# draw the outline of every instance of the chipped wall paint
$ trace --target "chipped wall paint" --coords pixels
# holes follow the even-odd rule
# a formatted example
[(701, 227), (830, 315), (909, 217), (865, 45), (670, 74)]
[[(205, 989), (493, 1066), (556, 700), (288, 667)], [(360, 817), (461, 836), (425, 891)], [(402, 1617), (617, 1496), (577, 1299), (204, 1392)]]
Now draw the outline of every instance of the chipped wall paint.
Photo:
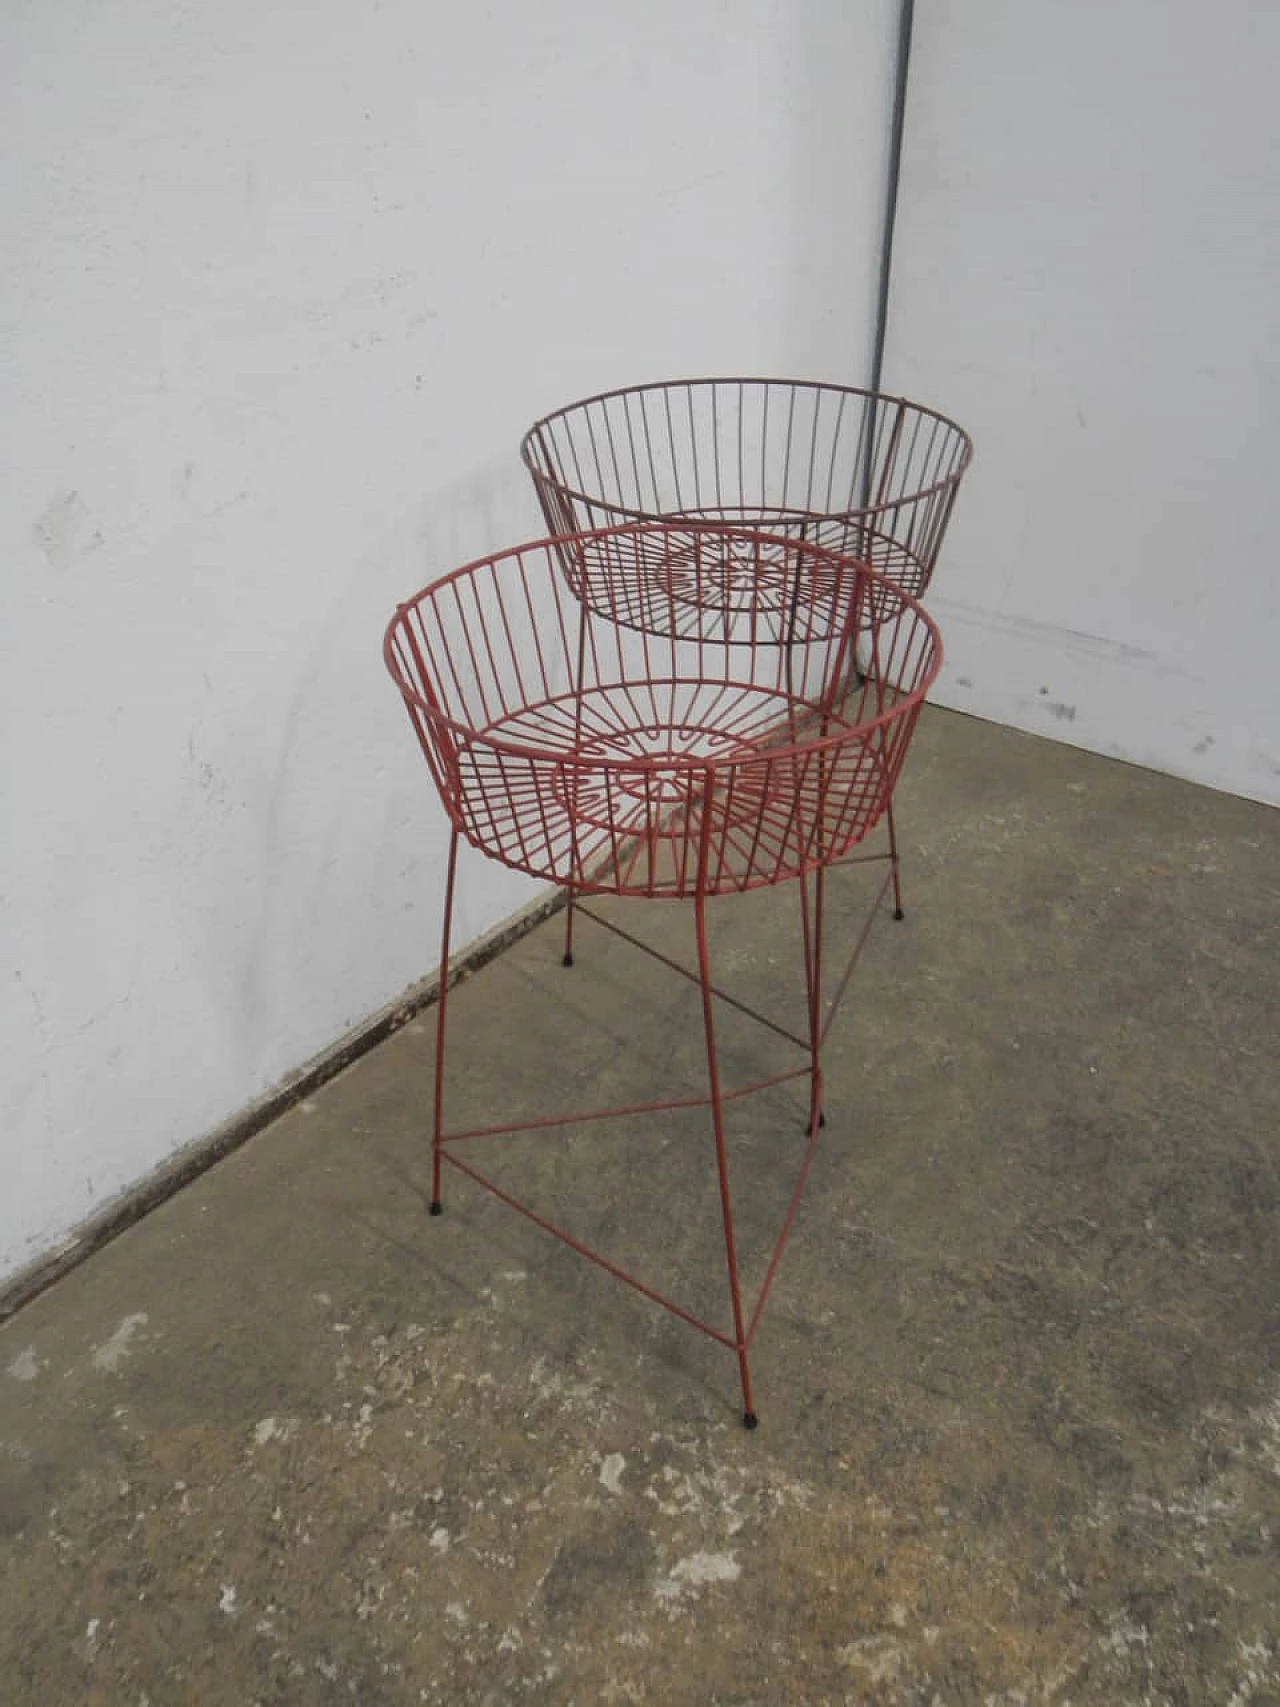
[[(466, 558), (540, 531), (516, 454), (520, 431), (542, 410), (597, 388), (693, 371), (762, 371), (858, 380), (867, 372), (896, 6), (889, 0), (745, 0), (733, 13), (666, 0), (624, 10), (576, 0), (484, 7), (230, 1), (208, 10), (129, 0), (107, 9), (72, 0), (65, 6), (11, 5), (0, 14), (0, 211), (8, 240), (0, 266), (0, 565), (6, 595), (0, 673), (4, 829), (0, 836), (0, 1280), (38, 1258), (177, 1149), (231, 1116), (429, 970), (438, 928), (446, 828), (379, 656), (380, 633), (395, 600)], [(475, 937), (528, 899), (524, 881), (472, 859), (463, 871), (459, 941)]]
[(1280, 49), (1280, 9), (1243, 0), (1118, 0), (1105, 7), (1064, 6), (1053, 0), (941, 0), (916, 12), (885, 384), (935, 401), (973, 432), (978, 454), (959, 502), (931, 603), (944, 627), (948, 662), (938, 697), (953, 707), (1257, 799), (1280, 804), (1280, 585), (1274, 567), (1280, 532), (1280, 350), (1274, 284), (1280, 273), (1280, 114), (1272, 86)]

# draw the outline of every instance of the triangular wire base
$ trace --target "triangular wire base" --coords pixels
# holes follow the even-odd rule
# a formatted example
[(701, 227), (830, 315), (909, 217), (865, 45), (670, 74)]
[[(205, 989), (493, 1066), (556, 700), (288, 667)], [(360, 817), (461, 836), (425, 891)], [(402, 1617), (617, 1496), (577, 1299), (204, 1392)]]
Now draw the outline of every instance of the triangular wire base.
[[(797, 1180), (778, 1235), (740, 1348), (734, 1336), (719, 1328), (545, 1216), (468, 1161), (450, 1151), (448, 1138), (441, 1147), (442, 1159), (544, 1231), (582, 1257), (732, 1351), (750, 1348), (798, 1210), (816, 1149), (818, 1133), (814, 1132), (808, 1137)], [(709, 1105), (709, 1099), (701, 1099), (700, 1104), (684, 1103), (665, 1105), (684, 1108)], [(736, 1095), (744, 1096), (763, 1086), (742, 1088)], [(614, 1111), (579, 1119), (610, 1118)], [(791, 1078), (807, 1073), (807, 1067), (784, 1077)]]
[[(709, 1095), (663, 1100), (441, 1134), (435, 1146), (439, 1160), (450, 1165), (570, 1249), (744, 1359), (757, 1332), (795, 1221), (817, 1148), (821, 1119), (812, 1121), (797, 1178), (752, 1309), (743, 1315), (744, 1327), (741, 1340), (710, 1323), (546, 1217), (455, 1152), (454, 1146), (485, 1139), (665, 1111), (712, 1107), (715, 1099)], [(820, 1030), (819, 1049), (828, 1033), (871, 928), (893, 884), (895, 865), (891, 855), (860, 855), (841, 864), (887, 860), (890, 868), (876, 893)], [(700, 983), (698, 976), (615, 924), (575, 902), (577, 911), (690, 981)], [(809, 1054), (810, 1041), (790, 1032), (720, 988), (708, 985), (712, 995)], [(722, 1105), (812, 1073), (812, 1059), (803, 1066), (719, 1093)], [(754, 1426), (754, 1413), (747, 1411), (750, 1426)], [(439, 1202), (432, 1202), (433, 1213), (439, 1213)]]

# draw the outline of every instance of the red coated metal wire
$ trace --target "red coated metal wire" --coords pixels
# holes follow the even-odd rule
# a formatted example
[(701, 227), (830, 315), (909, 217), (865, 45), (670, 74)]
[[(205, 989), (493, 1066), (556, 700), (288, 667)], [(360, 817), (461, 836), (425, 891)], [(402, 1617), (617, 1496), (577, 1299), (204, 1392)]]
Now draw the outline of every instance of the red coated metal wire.
[(706, 378), (663, 382), (615, 390), (569, 404), (533, 424), (520, 447), (550, 531), (567, 534), (638, 519), (697, 518), (805, 538), (866, 562), (917, 596), (930, 584), (959, 485), (972, 457), (972, 441), (956, 423), (924, 406), (896, 396), (826, 383), (760, 378)]
[[(855, 852), (890, 810), (893, 792), (921, 706), (942, 662), (937, 629), (914, 597), (865, 565), (805, 539), (684, 520), (633, 523), (535, 542), (457, 569), (400, 606), (387, 630), (384, 651), (452, 824), (442, 935), (433, 1135), (433, 1214), (440, 1211), (442, 1168), (447, 1161), (583, 1255), (736, 1352), (747, 1423), (756, 1422), (748, 1354), (796, 1217), (822, 1122), (821, 1048), (873, 918), (898, 880), (896, 840), (879, 856)], [(450, 937), (458, 840), (463, 837), (491, 858), (579, 893), (694, 901), (697, 972), (649, 948), (645, 950), (700, 987), (708, 1069), (708, 1094), (448, 1132), (444, 1102)], [(459, 1143), (630, 1115), (706, 1106), (711, 1112), (733, 1320), (731, 1335), (714, 1327), (516, 1198), (452, 1149)], [(809, 1081), (809, 1144), (759, 1295), (749, 1314), (742, 1294), (724, 1108), (741, 1097), (807, 1074)], [(725, 992), (713, 981), (705, 911), (709, 898), (791, 880), (801, 881), (808, 1036), (799, 1036)], [(886, 859), (889, 868), (830, 1005), (822, 994), (823, 884), (830, 866), (870, 857)], [(721, 1083), (715, 1028), (715, 1002), (725, 1001), (806, 1052), (807, 1064), (733, 1088)], [(609, 919), (586, 915), (637, 947), (647, 947)]]

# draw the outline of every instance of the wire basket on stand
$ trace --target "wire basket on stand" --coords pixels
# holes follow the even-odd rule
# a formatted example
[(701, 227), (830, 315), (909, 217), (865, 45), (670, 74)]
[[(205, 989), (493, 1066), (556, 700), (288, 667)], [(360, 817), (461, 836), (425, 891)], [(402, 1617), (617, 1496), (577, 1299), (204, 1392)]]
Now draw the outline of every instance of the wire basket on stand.
[[(972, 457), (972, 441), (958, 425), (932, 409), (896, 396), (827, 383), (759, 378), (725, 378), (663, 382), (615, 390), (565, 406), (532, 425), (520, 448), (548, 527), (554, 534), (573, 534), (639, 520), (679, 519), (764, 530), (776, 536), (813, 543), (866, 564), (915, 598), (930, 585), (961, 480)], [(842, 661), (847, 676), (841, 691), (856, 690), (867, 664), (867, 636), (857, 632)], [(737, 585), (725, 596), (760, 608), (761, 601), (777, 604), (784, 586), (748, 586), (740, 564)], [(576, 896), (570, 883), (565, 932), (565, 961), (572, 959)], [(575, 583), (575, 559), (564, 558), (565, 572), (577, 596), (591, 597), (591, 585)], [(774, 566), (756, 562), (748, 573), (773, 577)], [(896, 912), (901, 917), (901, 887), (895, 884)], [(891, 836), (895, 835), (891, 802), (887, 811)]]
[[(823, 1119), (821, 1050), (872, 921), (897, 885), (897, 848), (864, 854), (860, 847), (888, 811), (921, 706), (941, 664), (938, 632), (918, 601), (865, 566), (806, 541), (704, 523), (646, 522), (536, 542), (460, 568), (398, 607), (383, 648), (452, 825), (441, 950), (434, 1102), (432, 1213), (441, 1211), (444, 1163), (468, 1175), (574, 1249), (735, 1352), (746, 1424), (756, 1424), (748, 1354), (795, 1218)], [(444, 1116), (448, 966), (459, 838), (498, 861), (578, 894), (692, 901), (697, 971), (657, 958), (700, 988), (707, 1061), (707, 1094), (449, 1131)], [(700, 1106), (711, 1109), (732, 1314), (729, 1328), (708, 1322), (504, 1190), (471, 1160), (478, 1144), (508, 1133)], [(724, 1108), (733, 1099), (793, 1079), (807, 1079), (808, 1133), (789, 1206), (753, 1308), (742, 1295)], [(800, 883), (807, 1025), (796, 1032), (724, 992), (712, 978), (706, 911), (709, 899), (794, 880)], [(824, 878), (830, 866), (851, 860), (882, 861), (887, 869), (830, 1003), (824, 1001)], [(803, 1064), (745, 1086), (722, 1083), (714, 1015), (722, 999), (800, 1049)], [(867, 647), (868, 665), (854, 694), (848, 694), (848, 653), (859, 635)], [(642, 950), (646, 946), (602, 914), (578, 910)]]
[(805, 539), (865, 562), (917, 598), (931, 582), (959, 485), (972, 457), (971, 440), (958, 425), (931, 409), (902, 398), (834, 384), (776, 379), (687, 379), (619, 389), (565, 406), (532, 425), (520, 448), (551, 533), (575, 533), (631, 520), (684, 518), (723, 522)]

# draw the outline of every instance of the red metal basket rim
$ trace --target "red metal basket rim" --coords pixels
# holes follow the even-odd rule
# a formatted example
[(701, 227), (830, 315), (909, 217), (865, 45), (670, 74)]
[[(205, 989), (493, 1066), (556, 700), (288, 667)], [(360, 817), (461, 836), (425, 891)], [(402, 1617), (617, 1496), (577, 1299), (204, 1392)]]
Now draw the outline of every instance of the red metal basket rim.
[[(861, 561), (818, 544), (750, 530), (657, 519), (634, 521), (621, 526), (539, 538), (478, 558), (445, 574), (399, 604), (384, 633), (383, 659), (400, 692), (434, 724), (468, 744), (477, 744), (504, 756), (593, 773), (722, 772), (766, 757), (771, 761), (804, 757), (866, 739), (922, 704), (940, 672), (944, 656), (940, 629), (921, 601)], [(453, 719), (405, 679), (393, 643), (408, 614), (441, 589), (466, 576), (533, 552), (546, 556), (565, 545), (642, 533), (731, 533), (736, 539), (800, 550), (826, 560), (853, 566), (862, 577), (881, 586), (922, 620), (933, 641), (933, 656), (924, 680), (894, 705), (870, 720), (811, 741), (758, 748), (745, 744), (742, 749), (714, 760), (683, 755), (640, 755), (624, 758), (584, 757), (499, 738)]]
[(778, 387), (825, 392), (903, 407), (943, 424), (957, 435), (963, 448), (961, 460), (953, 472), (935, 483), (894, 499), (844, 511), (805, 511), (797, 505), (792, 513), (824, 521), (850, 521), (886, 514), (898, 508), (923, 501), (958, 484), (972, 461), (974, 449), (970, 435), (952, 418), (931, 407), (900, 395), (822, 381), (743, 376), (655, 381), (612, 389), (568, 403), (535, 421), (520, 440), (520, 457), (530, 475), (549, 481), (562, 496), (635, 520), (662, 520), (664, 513), (644, 511), (570, 488), (535, 463), (530, 446), (542, 429), (576, 412), (617, 398), (699, 387), (730, 386)]

